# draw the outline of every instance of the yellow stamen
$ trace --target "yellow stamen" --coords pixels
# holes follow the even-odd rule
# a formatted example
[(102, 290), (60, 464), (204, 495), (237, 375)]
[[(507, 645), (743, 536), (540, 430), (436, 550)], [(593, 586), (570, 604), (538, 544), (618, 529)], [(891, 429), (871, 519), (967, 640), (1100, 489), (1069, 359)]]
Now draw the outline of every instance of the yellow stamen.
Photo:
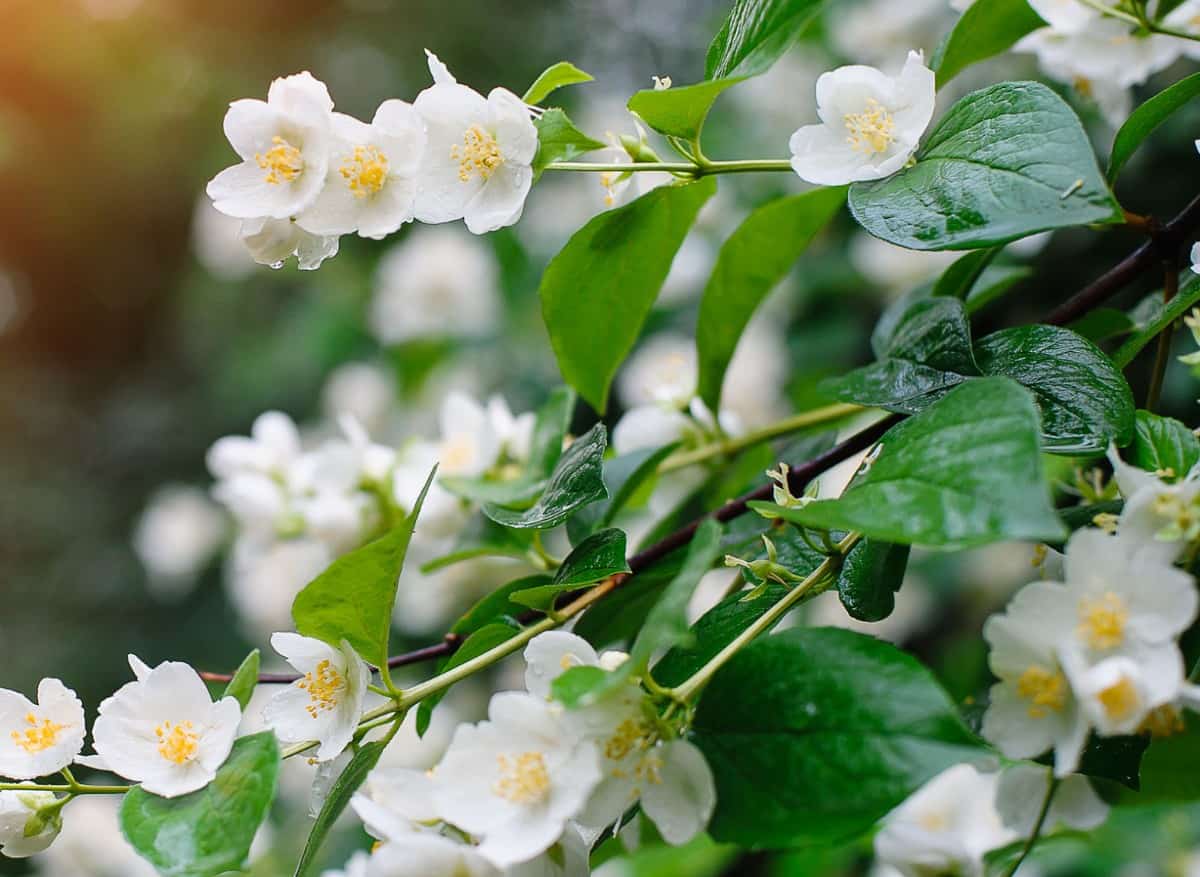
[(500, 148), (494, 136), (478, 124), (473, 124), (465, 131), (462, 145), (451, 146), (451, 158), (460, 162), (459, 179), (463, 182), (469, 182), (476, 173), (485, 182), (502, 163), (503, 159)]
[(164, 759), (177, 765), (182, 765), (192, 760), (198, 752), (198, 736), (194, 731), (193, 723), (188, 721), (178, 724), (174, 724), (168, 721), (156, 727), (155, 733), (159, 741), (158, 752)]
[(1122, 677), (1120, 681), (1099, 692), (1097, 697), (1109, 718), (1118, 721), (1127, 718), (1137, 710), (1140, 704), (1140, 698), (1136, 687), (1128, 677)]
[(53, 722), (49, 719), (39, 719), (34, 713), (30, 712), (24, 717), (25, 724), (29, 726), (22, 731), (13, 731), (10, 736), (15, 744), (29, 754), (36, 754), (44, 751), (56, 745), (59, 735), (67, 726)]
[(649, 728), (643, 723), (630, 718), (622, 722), (617, 728), (612, 737), (607, 740), (604, 746), (604, 754), (606, 758), (615, 761), (621, 761), (635, 749), (646, 749), (649, 744)]
[(503, 755), (498, 756), (500, 779), (493, 785), (493, 790), (496, 795), (513, 803), (525, 805), (540, 803), (550, 791), (550, 779), (543, 755), (538, 752), (524, 752), (513, 758)]
[(860, 113), (845, 114), (843, 120), (848, 133), (847, 142), (853, 150), (869, 155), (883, 153), (891, 146), (895, 139), (895, 124), (893, 115), (882, 107), (877, 100), (871, 98), (866, 101), (867, 109)]
[(1124, 640), (1124, 630), (1129, 616), (1123, 598), (1109, 591), (1098, 599), (1092, 600), (1084, 599), (1079, 604), (1079, 634), (1092, 648), (1102, 652), (1120, 646)]
[(375, 146), (355, 146), (352, 154), (340, 167), (340, 173), (356, 198), (364, 198), (377, 193), (382, 189), (387, 180), (389, 169), (389, 162), (387, 156)]
[(1019, 696), (1031, 702), (1027, 712), (1031, 718), (1043, 718), (1051, 711), (1060, 712), (1064, 708), (1067, 694), (1067, 683), (1061, 672), (1050, 670), (1038, 665), (1032, 665), (1021, 674), (1017, 681), (1016, 688)]
[(260, 168), (267, 171), (266, 182), (275, 184), (292, 181), (304, 171), (304, 161), (300, 150), (279, 135), (272, 137), (273, 146), (265, 153), (256, 154), (255, 158)]
[(315, 719), (320, 713), (333, 710), (337, 705), (346, 683), (343, 677), (328, 659), (318, 663), (314, 671), (307, 673), (297, 684), (298, 688), (308, 693), (311, 702), (305, 707), (308, 714)]
[(1148, 733), (1154, 738), (1164, 738), (1184, 732), (1186, 726), (1181, 711), (1176, 707), (1170, 704), (1165, 704), (1150, 711), (1138, 729), (1138, 733)]

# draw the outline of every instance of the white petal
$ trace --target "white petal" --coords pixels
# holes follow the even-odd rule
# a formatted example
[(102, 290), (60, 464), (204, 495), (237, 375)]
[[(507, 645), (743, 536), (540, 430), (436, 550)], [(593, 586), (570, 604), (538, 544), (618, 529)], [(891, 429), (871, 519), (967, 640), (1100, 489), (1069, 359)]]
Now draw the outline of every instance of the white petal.
[(464, 207), (464, 219), (468, 230), (475, 234), (485, 234), (515, 224), (521, 217), (526, 199), (532, 186), (533, 171), (529, 166), (506, 160), (493, 172), (478, 192)]
[(565, 631), (549, 631), (539, 635), (529, 642), (524, 652), (524, 658), (526, 662), (525, 683), (529, 692), (539, 698), (550, 699), (551, 682), (566, 670), (576, 666), (597, 666), (599, 662), (595, 649), (583, 638)]
[(688, 741), (676, 740), (661, 746), (654, 752), (662, 761), (658, 783), (650, 782), (643, 785), (641, 798), (643, 808), (668, 844), (679, 845), (686, 843), (706, 828), (716, 804), (715, 782), (711, 771), (699, 749)]

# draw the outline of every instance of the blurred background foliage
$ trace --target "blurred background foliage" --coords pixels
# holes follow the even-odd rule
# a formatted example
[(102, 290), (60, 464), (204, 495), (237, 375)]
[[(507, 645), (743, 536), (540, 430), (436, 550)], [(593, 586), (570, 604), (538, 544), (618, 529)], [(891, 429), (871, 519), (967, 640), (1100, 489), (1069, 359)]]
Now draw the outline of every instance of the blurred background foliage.
[[(384, 344), (368, 321), (380, 259), (395, 244), (343, 238), (341, 253), (316, 273), (260, 268), (230, 249), (231, 235), (202, 202), (204, 183), (231, 160), (220, 122), (230, 99), (263, 95), (272, 77), (306, 68), (327, 82), (341, 110), (363, 117), (388, 96), (410, 99), (428, 83), (423, 48), (436, 50), (461, 80), (483, 90), (502, 84), (519, 93), (546, 65), (569, 58), (598, 80), (563, 94), (575, 120), (593, 136), (634, 132), (623, 100), (658, 74), (682, 84), (701, 78), (705, 48), (726, 8), (721, 0), (179, 0), (3, 0), (0, 7), (0, 621), (5, 687), (29, 691), (41, 675), (68, 678), (90, 708), (128, 677), (123, 655), (131, 651), (154, 663), (169, 656), (219, 670), (233, 666), (253, 643), (223, 589), (221, 562), (213, 559), (194, 588), (165, 600), (140, 565), (130, 538), (150, 497), (164, 484), (208, 485), (203, 453), (221, 435), (246, 433), (255, 414), (273, 407), (309, 423), (331, 410), (327, 380), (343, 364), (367, 361), (383, 367), (398, 389), (400, 429), (427, 430), (446, 386), (504, 393), (516, 412), (535, 407), (558, 379), (538, 311), (536, 282), (548, 258), (602, 203), (595, 179), (546, 179), (534, 189), (522, 224), (481, 240), (494, 259), (504, 313), (487, 332), (465, 340), (424, 339)], [(868, 332), (887, 303), (939, 273), (947, 259), (895, 252), (865, 239), (844, 216), (807, 255), (770, 304), (783, 361), (760, 366), (794, 409), (819, 405), (818, 378), (869, 360)], [(728, 92), (705, 131), (710, 155), (724, 157), (780, 157), (790, 131), (812, 119), (814, 77), (839, 61), (898, 64), (907, 48), (934, 49), (955, 18), (947, 3), (836, 0), (825, 23), (772, 73)], [(955, 697), (969, 699), (987, 684), (980, 624), (1030, 572), (1028, 551), (1006, 547), (915, 560), (889, 631), (936, 669)], [(1009, 265), (1031, 267), (1012, 292), (979, 315), (977, 333), (1036, 319), (1139, 243), (1130, 231), (1069, 232), (1010, 252)], [(683, 250), (647, 333), (693, 331), (697, 300), (718, 245), (751, 206), (801, 186), (790, 174), (766, 179), (722, 179), (720, 195)], [(1135, 850), (1152, 873), (1191, 874), (1181, 851), (1200, 840), (1200, 810), (1121, 810), (1063, 873), (1106, 874)], [(1200, 106), (1173, 117), (1129, 166), (1117, 192), (1130, 210), (1167, 217), (1195, 192)], [(856, 852), (733, 858), (729, 851), (700, 845), (681, 858), (637, 861), (635, 874), (815, 874), (854, 865)], [(954, 85), (954, 95), (996, 79), (1037, 75), (1030, 59), (1011, 56), (980, 66)], [(1195, 424), (1196, 381), (1178, 366), (1167, 384), (1163, 410)], [(1104, 156), (1113, 131), (1089, 102), (1072, 95)], [(1177, 66), (1137, 93), (1140, 100), (1179, 77)], [(1136, 394), (1144, 393), (1146, 363), (1129, 372)], [(1155, 285), (1150, 282), (1120, 299), (1130, 308)]]

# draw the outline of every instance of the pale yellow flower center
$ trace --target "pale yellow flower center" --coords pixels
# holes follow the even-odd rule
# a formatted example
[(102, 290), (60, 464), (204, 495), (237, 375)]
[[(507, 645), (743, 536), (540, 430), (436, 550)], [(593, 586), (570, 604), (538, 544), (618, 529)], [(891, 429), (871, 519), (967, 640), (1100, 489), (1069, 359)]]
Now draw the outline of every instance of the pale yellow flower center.
[(315, 719), (323, 712), (327, 712), (334, 709), (346, 684), (345, 679), (328, 659), (320, 661), (314, 670), (308, 673), (297, 683), (297, 687), (309, 694), (310, 703), (305, 707), (308, 714)]
[(441, 451), (441, 464), (445, 471), (452, 473), (460, 470), (469, 463), (474, 455), (474, 444), (469, 437), (460, 435), (443, 443)]
[(600, 183), (604, 190), (603, 199), (604, 205), (610, 208), (614, 206), (616, 201), (615, 187), (620, 179), (620, 173), (609, 171), (600, 174)]
[(1058, 712), (1064, 708), (1067, 694), (1067, 682), (1061, 673), (1035, 664), (1027, 668), (1017, 680), (1016, 687), (1019, 696), (1029, 701), (1028, 714), (1031, 718), (1044, 718), (1051, 710)]
[(516, 804), (527, 805), (539, 803), (547, 797), (551, 784), (543, 755), (539, 752), (531, 751), (522, 753), (512, 758), (504, 755), (498, 756), (500, 777), (493, 787), (494, 794)]
[(56, 745), (59, 735), (67, 726), (53, 722), (49, 719), (39, 719), (34, 713), (30, 712), (24, 717), (25, 729), (11, 732), (11, 738), (15, 744), (29, 754), (36, 754), (44, 751)]
[(650, 740), (650, 730), (645, 723), (628, 718), (617, 727), (612, 737), (607, 740), (604, 746), (604, 756), (614, 761), (621, 761), (636, 749), (644, 749), (648, 747)]
[(1125, 603), (1121, 597), (1114, 593), (1109, 592), (1097, 599), (1084, 599), (1079, 604), (1079, 633), (1082, 639), (1095, 650), (1102, 651), (1118, 647), (1124, 640), (1125, 627), (1128, 620), (1128, 613)]
[(1181, 711), (1172, 704), (1164, 704), (1150, 711), (1138, 729), (1138, 733), (1148, 733), (1154, 738), (1163, 738), (1182, 733), (1186, 727)]
[(866, 109), (860, 113), (846, 114), (843, 120), (848, 133), (847, 142), (854, 151), (870, 155), (883, 153), (891, 146), (895, 139), (895, 124), (893, 114), (882, 107), (876, 99), (872, 98), (867, 100)]
[(1099, 692), (1097, 698), (1110, 719), (1120, 721), (1127, 718), (1137, 710), (1140, 704), (1140, 699), (1136, 686), (1128, 677), (1122, 677), (1119, 681)]
[(270, 184), (278, 184), (292, 181), (301, 174), (304, 168), (304, 161), (300, 150), (279, 135), (272, 137), (273, 147), (264, 153), (258, 153), (255, 157), (260, 168), (267, 171), (265, 179)]
[(473, 123), (464, 133), (463, 144), (451, 146), (451, 158), (459, 162), (459, 179), (463, 182), (469, 182), (476, 174), (485, 182), (502, 163), (503, 159), (499, 145), (495, 137), (481, 126)]
[(161, 757), (168, 761), (177, 765), (182, 765), (190, 761), (196, 756), (199, 746), (199, 738), (194, 729), (193, 722), (187, 721), (176, 725), (168, 721), (159, 725), (154, 731), (159, 742), (158, 751)]
[(367, 145), (355, 146), (353, 152), (340, 167), (339, 172), (356, 198), (365, 198), (379, 192), (387, 181), (389, 170), (389, 159), (378, 147)]

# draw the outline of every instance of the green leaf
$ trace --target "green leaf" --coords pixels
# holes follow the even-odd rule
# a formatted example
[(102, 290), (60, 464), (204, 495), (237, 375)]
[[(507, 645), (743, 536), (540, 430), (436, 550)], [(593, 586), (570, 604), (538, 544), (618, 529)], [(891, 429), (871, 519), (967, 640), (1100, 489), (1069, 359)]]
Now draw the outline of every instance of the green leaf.
[(982, 339), (975, 346), (976, 360), (984, 374), (1009, 377), (1019, 382), (1033, 393), (1040, 410), (1044, 450), (1058, 453), (1091, 453), (1105, 450), (1112, 441), (1123, 446), (1131, 439), (1134, 423), (1134, 405), (1131, 391), (1123, 376), (1104, 352), (1083, 337), (1065, 328), (1041, 325), (1031, 325), (999, 331)]
[(985, 270), (968, 295), (966, 301), (966, 308), (969, 315), (973, 315), (992, 302), (1007, 294), (1014, 286), (1033, 275), (1033, 269), (1027, 266), (991, 266)]
[(594, 81), (594, 77), (578, 68), (570, 62), (560, 61), (543, 71), (531, 85), (522, 98), (524, 102), (535, 105), (539, 104), (550, 94), (561, 87)]
[(819, 385), (820, 391), (844, 401), (906, 413), (916, 413), (968, 378), (980, 374), (972, 351), (970, 328), (963, 304), (953, 297), (916, 299), (893, 323), (887, 324), (882, 320), (873, 338), (881, 360), (838, 377), (824, 380)]
[(257, 685), (261, 662), (261, 653), (259, 649), (253, 649), (243, 661), (224, 690), (222, 697), (232, 697), (237, 700), (243, 712), (245, 712)]
[(568, 708), (575, 708), (583, 704), (590, 694), (602, 686), (612, 674), (597, 666), (578, 666), (569, 669), (554, 679), (551, 685), (552, 696)]
[(1000, 246), (970, 252), (956, 260), (950, 267), (945, 270), (935, 283), (931, 293), (933, 297), (945, 296), (965, 301), (985, 271), (1000, 252)]
[(1200, 441), (1188, 426), (1177, 420), (1140, 410), (1136, 412), (1135, 432), (1132, 443), (1124, 455), (1128, 463), (1150, 472), (1170, 472), (1168, 479), (1175, 480), (1185, 477), (1200, 461)]
[(547, 482), (545, 490), (534, 504), (526, 510), (514, 510), (493, 504), (483, 504), (483, 513), (501, 525), (521, 529), (549, 529), (562, 523), (577, 509), (608, 496), (602, 475), (602, 462), (607, 440), (604, 424), (598, 423), (587, 433), (575, 440), (559, 460)]
[(1090, 311), (1079, 319), (1068, 325), (1068, 328), (1095, 343), (1128, 334), (1136, 329), (1136, 324), (1130, 316), (1123, 311), (1113, 308), (1100, 307)]
[(702, 206), (717, 189), (711, 177), (690, 184), (658, 187), (624, 206), (600, 214), (575, 233), (561, 252), (549, 263), (539, 289), (545, 322), (562, 375), (597, 411), (605, 411), (609, 388), (618, 366), (633, 347), (677, 251)]
[(816, 235), (841, 208), (845, 200), (845, 189), (826, 188), (779, 199), (755, 210), (722, 246), (713, 272), (701, 300), (697, 329), (697, 343), (699, 363), (699, 394), (712, 410), (718, 410), (724, 374), (744, 330), (755, 310), (790, 269)]
[(861, 621), (876, 622), (890, 616), (895, 606), (895, 595), (902, 585), (910, 551), (908, 545), (898, 545), (867, 539), (859, 542), (847, 556), (839, 575), (837, 585), (840, 600), (849, 615)]
[(817, 16), (825, 5), (825, 0), (735, 0), (732, 9), (707, 51), (706, 64), (706, 79), (718, 79), (736, 75), (749, 76), (763, 73), (800, 39), (806, 28)]
[(679, 446), (676, 442), (659, 448), (645, 448), (604, 460), (603, 469), (604, 482), (611, 496), (607, 499), (595, 502), (575, 513), (568, 521), (568, 533), (573, 543), (579, 543), (599, 527), (610, 525), (618, 514), (651, 486), (659, 465)]
[(1038, 414), (1032, 396), (1015, 382), (1002, 378), (979, 378), (961, 385), (917, 415), (894, 427), (883, 437), (877, 458), (855, 479), (839, 499), (813, 502), (802, 508), (784, 508), (768, 503), (751, 503), (792, 521), (818, 528), (855, 531), (887, 542), (958, 548), (1009, 540), (1054, 541), (1063, 536), (1063, 527), (1053, 509), (1040, 455)]
[(338, 647), (344, 639), (367, 661), (381, 667), (386, 666), (390, 628), (398, 581), (421, 507), (436, 473), (436, 468), (431, 472), (410, 514), (393, 530), (376, 540), (335, 560), (328, 569), (307, 585), (294, 599), (292, 613), (297, 632)]
[(1164, 305), (1157, 305), (1152, 317), (1112, 355), (1112, 360), (1118, 368), (1123, 369), (1130, 364), (1142, 349), (1189, 310), (1200, 302), (1200, 277), (1190, 276), (1176, 296)]
[(577, 622), (574, 632), (598, 648), (614, 644), (632, 641), (658, 599), (661, 589), (669, 583), (679, 571), (684, 556), (680, 550), (646, 570), (641, 571), (604, 599), (593, 604)]
[(153, 795), (136, 786), (126, 795), (119, 815), (123, 834), (140, 856), (152, 864), (163, 877), (210, 877), (243, 868), (256, 833), (265, 819), (274, 798), (280, 764), (280, 752), (273, 733), (265, 732), (237, 740), (229, 757), (209, 786), (190, 794), (169, 799)]
[(1137, 794), (1122, 794), (1122, 800), (1137, 805), (1161, 802), (1195, 801), (1200, 798), (1200, 726), (1194, 714), (1188, 714), (1184, 725), (1177, 733), (1154, 740), (1153, 745), (1146, 749), (1134, 773), (1140, 782)]
[(976, 0), (961, 16), (945, 43), (941, 46), (933, 63), (939, 89), (967, 67), (1007, 51), (1023, 37), (1045, 24), (1025, 0)]
[(1175, 112), (1187, 105), (1200, 93), (1200, 73), (1195, 73), (1173, 84), (1138, 106), (1116, 133), (1107, 171), (1107, 178), (1110, 183), (1114, 182), (1127, 162), (1146, 139)]
[(917, 659), (871, 637), (835, 628), (793, 629), (750, 644), (717, 673), (701, 697), (693, 726), (694, 738), (713, 771), (717, 787), (717, 807), (709, 830), (715, 839), (758, 849), (833, 842), (861, 833), (928, 780), (953, 764), (979, 757), (984, 751), (962, 722), (952, 701)]
[(333, 784), (310, 831), (293, 877), (305, 877), (314, 869), (320, 848), (338, 819), (342, 815), (354, 794), (363, 784), (380, 759), (386, 747), (382, 742), (373, 742), (362, 745)]
[(552, 583), (516, 592), (511, 595), (512, 601), (540, 611), (549, 611), (558, 595), (602, 580), (616, 574), (630, 572), (626, 559), (626, 534), (618, 529), (605, 529), (587, 538), (576, 547), (562, 563)]
[(920, 250), (970, 249), (1001, 244), (1046, 230), (1086, 224), (1120, 222), (1124, 216), (1099, 172), (1093, 150), (1081, 123), (1069, 106), (1049, 88), (1036, 82), (1006, 82), (970, 94), (952, 107), (917, 153), (917, 163), (885, 179), (851, 185), (848, 204), (856, 220), (873, 235), (900, 246)]
[(693, 142), (699, 139), (706, 118), (716, 100), (723, 91), (741, 81), (739, 77), (659, 90), (655, 89), (641, 90), (635, 93), (628, 102), (628, 108), (652, 128), (663, 135), (677, 137)]
[(538, 133), (538, 149), (532, 164), (536, 180), (548, 164), (558, 161), (567, 161), (591, 151), (603, 148), (607, 145), (590, 137), (578, 129), (562, 109), (556, 108), (547, 110), (533, 121)]
[[(510, 600), (512, 594), (552, 583), (550, 575), (538, 574), (521, 578), (505, 584), (483, 598), (477, 603), (453, 625), (450, 631), (460, 637), (466, 637), (485, 626), (491, 623), (519, 615), (522, 611), (522, 606)], [(447, 657), (438, 668), (438, 672), (442, 671), (449, 662)]]
[[(439, 668), (439, 674), (455, 668), (485, 653), (507, 641), (519, 632), (519, 628), (513, 625), (499, 622), (485, 624), (470, 634), (462, 644)], [(431, 695), (420, 702), (416, 721), (418, 734), (423, 735), (427, 729), (434, 709), (449, 691), (452, 685)]]

